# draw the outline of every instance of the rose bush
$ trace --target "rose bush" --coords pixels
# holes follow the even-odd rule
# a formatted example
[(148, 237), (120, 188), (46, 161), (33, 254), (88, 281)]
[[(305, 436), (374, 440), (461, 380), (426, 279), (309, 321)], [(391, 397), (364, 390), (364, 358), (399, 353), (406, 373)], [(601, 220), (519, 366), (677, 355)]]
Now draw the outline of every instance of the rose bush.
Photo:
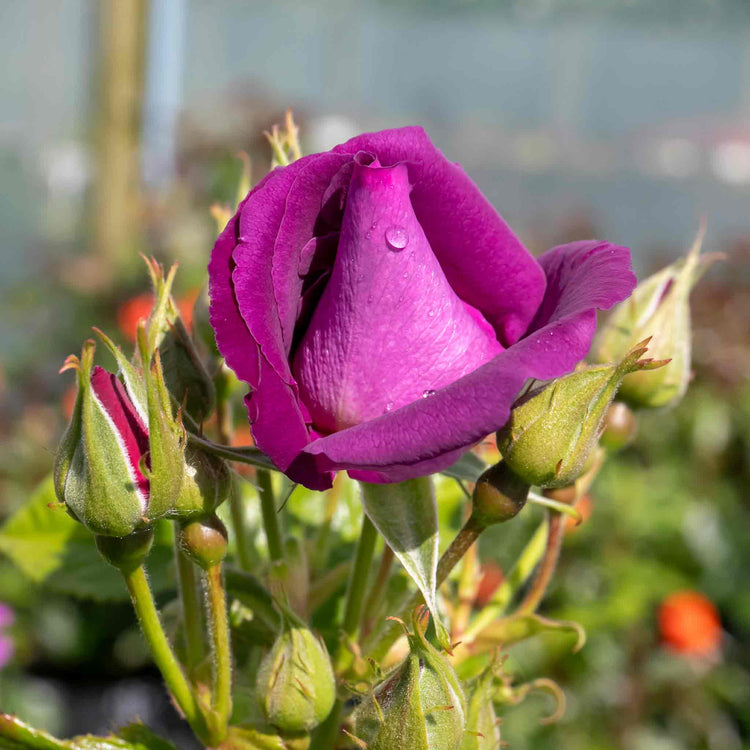
[(514, 399), (528, 378), (547, 380), (567, 373), (587, 354), (596, 326), (596, 309), (607, 309), (628, 296), (635, 285), (628, 249), (604, 242), (584, 241), (553, 248), (535, 261), (464, 171), (436, 149), (421, 128), (413, 127), (361, 135), (325, 153), (311, 155), (269, 173), (247, 196), (216, 242), (210, 262), (210, 313), (219, 349), (236, 374), (251, 387), (246, 402), (255, 442), (290, 478), (316, 490), (330, 487), (332, 470), (347, 469), (356, 478), (372, 482), (399, 481), (445, 469), (468, 448), (506, 423)]

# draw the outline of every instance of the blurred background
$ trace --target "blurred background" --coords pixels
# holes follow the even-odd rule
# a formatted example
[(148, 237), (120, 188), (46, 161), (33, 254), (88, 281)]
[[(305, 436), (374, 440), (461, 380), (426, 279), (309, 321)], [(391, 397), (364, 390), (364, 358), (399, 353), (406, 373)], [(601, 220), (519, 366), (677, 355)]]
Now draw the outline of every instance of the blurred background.
[[(750, 513), (750, 4), (745, 0), (422, 0), (402, 4), (393, 0), (149, 0), (3, 0), (0, 8), (0, 520), (10, 515), (48, 472), (71, 404), (70, 378), (56, 372), (96, 324), (127, 342), (149, 299), (140, 251), (180, 264), (178, 296), (187, 311), (201, 286), (216, 231), (209, 207), (232, 199), (242, 166), (238, 151), (249, 153), (255, 181), (269, 168), (270, 154), (262, 134), (292, 106), (306, 152), (326, 149), (361, 131), (420, 123), (449, 157), (462, 165), (534, 253), (561, 242), (597, 236), (631, 247), (641, 277), (685, 252), (704, 217), (707, 221), (706, 249), (727, 254), (694, 291), (695, 380), (678, 410), (643, 418), (638, 443), (608, 465), (589, 498), (589, 520), (568, 535), (560, 569), (543, 612), (585, 625), (590, 640), (581, 654), (564, 656), (539, 643), (514, 656), (522, 673), (554, 675), (569, 695), (566, 716), (552, 728), (538, 724), (550, 707), (536, 697), (507, 712), (503, 736), (514, 748), (738, 750), (750, 746)], [(135, 716), (162, 725), (172, 720), (127, 606), (67, 597), (64, 584), (36, 588), (0, 554), (0, 708), (62, 735), (105, 730)], [(484, 545), (489, 587), (514, 550)]]

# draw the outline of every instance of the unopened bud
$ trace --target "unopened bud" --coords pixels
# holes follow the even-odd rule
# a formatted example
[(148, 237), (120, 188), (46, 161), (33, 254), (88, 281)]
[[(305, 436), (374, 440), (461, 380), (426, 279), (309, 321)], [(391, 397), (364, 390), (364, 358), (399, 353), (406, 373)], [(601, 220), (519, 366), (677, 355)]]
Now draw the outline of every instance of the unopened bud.
[(517, 476), (503, 461), (488, 469), (477, 479), (472, 498), (472, 515), (479, 524), (484, 527), (509, 520), (516, 516), (525, 506), (530, 486)]
[[(71, 515), (96, 534), (123, 537), (161, 517), (175, 498), (182, 479), (181, 462), (176, 471), (159, 471), (170, 448), (181, 454), (178, 437), (173, 443), (165, 441), (162, 429), (150, 431), (149, 426), (158, 420), (166, 427), (156, 403), (145, 404), (131, 394), (125, 384), (116, 376), (93, 364), (95, 349), (94, 341), (87, 341), (80, 357), (69, 356), (63, 369), (75, 369), (78, 377), (78, 392), (70, 424), (58, 449), (55, 467), (55, 487), (57, 496), (66, 506)], [(177, 462), (183, 461), (181, 455), (175, 455)]]
[(417, 625), (414, 634), (408, 634), (409, 653), (401, 664), (377, 686), (356, 710), (353, 717), (355, 735), (370, 750), (392, 750), (396, 748), (408, 748), (412, 750), (456, 750), (463, 739), (466, 722), (466, 708), (463, 692), (454, 670), (444, 655), (427, 642)]
[(283, 607), (282, 616), (282, 629), (273, 646), (262, 660), (256, 679), (256, 693), (262, 712), (270, 724), (285, 732), (309, 732), (325, 720), (333, 708), (336, 690), (334, 676), (330, 659), (324, 643), (295, 614)]
[(178, 532), (178, 541), (180, 549), (200, 567), (205, 570), (221, 562), (226, 555), (228, 543), (228, 537), (226, 528), (221, 520), (214, 514), (200, 519), (186, 522), (181, 525)]
[(614, 402), (609, 407), (605, 415), (600, 442), (602, 447), (611, 452), (616, 452), (624, 448), (634, 440), (637, 433), (637, 420), (630, 408), (624, 402)]
[(711, 262), (717, 259), (717, 255), (699, 256), (703, 235), (701, 230), (688, 256), (663, 269), (640, 283), (629, 299), (623, 302), (615, 308), (595, 339), (591, 355), (591, 361), (600, 363), (616, 361), (636, 342), (651, 336), (650, 355), (661, 360), (669, 360), (669, 364), (656, 373), (636, 372), (628, 375), (623, 381), (618, 397), (633, 407), (654, 408), (675, 404), (685, 394), (691, 375), (691, 329), (689, 299), (690, 292)]
[(168, 515), (173, 518), (186, 519), (196, 516), (203, 516), (211, 513), (230, 496), (232, 485), (231, 473), (225, 461), (192, 445), (188, 444), (185, 451), (185, 460), (186, 464), (182, 487), (173, 508)]
[(638, 343), (619, 363), (583, 368), (529, 394), (516, 405), (507, 424), (497, 433), (497, 443), (504, 460), (512, 471), (529, 484), (544, 487), (561, 487), (572, 484), (586, 469), (591, 453), (597, 444), (604, 415), (624, 377), (633, 372), (661, 367), (665, 363), (641, 358), (646, 350), (646, 341)]

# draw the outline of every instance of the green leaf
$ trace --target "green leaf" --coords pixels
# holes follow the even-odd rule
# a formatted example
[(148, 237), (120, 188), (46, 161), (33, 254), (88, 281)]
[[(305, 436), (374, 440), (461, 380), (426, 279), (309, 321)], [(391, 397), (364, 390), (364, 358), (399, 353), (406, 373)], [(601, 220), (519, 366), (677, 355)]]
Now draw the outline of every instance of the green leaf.
[(362, 483), (362, 494), (364, 510), (420, 590), (432, 615), (438, 639), (443, 648), (450, 651), (450, 640), (448, 632), (440, 618), (435, 593), (438, 556), (438, 516), (432, 480), (428, 477), (392, 484), (378, 484)]
[(574, 635), (576, 640), (573, 650), (577, 653), (585, 643), (586, 637), (584, 629), (580, 624), (569, 621), (554, 621), (535, 614), (515, 614), (494, 621), (478, 633), (472, 643), (472, 648), (477, 651), (492, 650), (499, 646), (507, 646), (539, 634), (557, 631)]
[(473, 452), (469, 451), (462, 456), (453, 464), (441, 472), (441, 473), (453, 478), (473, 482), (475, 482), (487, 467), (487, 464)]
[[(68, 515), (56, 499), (52, 477), (47, 477), (37, 488), (31, 497), (0, 529), (0, 551), (9, 557), (30, 580), (54, 591), (78, 597), (105, 601), (128, 600), (128, 595), (119, 573), (102, 559), (96, 549), (93, 535)], [(171, 568), (172, 554), (168, 533), (157, 533), (154, 546), (146, 563), (154, 591), (161, 592), (174, 586)]]

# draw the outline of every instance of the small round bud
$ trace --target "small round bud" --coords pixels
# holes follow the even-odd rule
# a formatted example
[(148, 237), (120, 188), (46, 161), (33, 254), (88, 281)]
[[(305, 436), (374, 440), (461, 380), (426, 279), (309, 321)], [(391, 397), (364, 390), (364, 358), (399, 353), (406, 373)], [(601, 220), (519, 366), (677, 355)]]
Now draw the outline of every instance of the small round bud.
[(613, 402), (605, 414), (603, 425), (603, 431), (600, 438), (600, 445), (610, 452), (617, 452), (631, 443), (637, 434), (637, 420), (630, 408), (623, 402)]
[(335, 700), (335, 680), (329, 655), (323, 642), (300, 620), (290, 611), (284, 610), (282, 616), (282, 631), (272, 647), (262, 660), (256, 679), (256, 693), (263, 713), (269, 722), (283, 732), (309, 732), (325, 720), (331, 711)]
[(226, 528), (221, 520), (215, 514), (203, 518), (185, 523), (179, 528), (179, 548), (200, 567), (205, 570), (221, 562), (226, 555), (228, 535)]
[(472, 516), (484, 527), (510, 520), (518, 514), (526, 504), (529, 489), (529, 485), (514, 474), (503, 461), (485, 471), (476, 482), (472, 498), (473, 505)]
[(108, 563), (124, 572), (131, 571), (138, 567), (148, 555), (151, 549), (154, 535), (153, 529), (149, 527), (132, 533), (123, 537), (118, 537), (99, 535), (95, 535), (95, 540), (98, 551)]

